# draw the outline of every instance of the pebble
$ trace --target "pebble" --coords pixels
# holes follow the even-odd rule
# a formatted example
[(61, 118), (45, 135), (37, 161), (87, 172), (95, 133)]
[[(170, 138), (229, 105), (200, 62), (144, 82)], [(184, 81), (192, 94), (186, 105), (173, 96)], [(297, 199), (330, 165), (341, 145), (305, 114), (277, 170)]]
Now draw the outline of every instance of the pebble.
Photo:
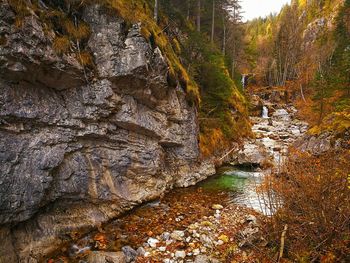
[(129, 262), (133, 262), (136, 258), (138, 256), (138, 252), (134, 250), (134, 249), (129, 246), (124, 246), (122, 249), (123, 252), (126, 258), (126, 261)]
[(182, 241), (185, 234), (184, 231), (180, 231), (176, 230), (172, 232), (170, 236), (171, 236), (171, 238), (176, 240), (178, 241)]
[(176, 251), (175, 253), (175, 257), (178, 258), (185, 258), (186, 256), (186, 252), (184, 251)]
[(161, 238), (165, 241), (166, 241), (170, 239), (170, 233), (168, 232), (164, 232), (163, 234), (162, 232)]
[(200, 250), (197, 248), (192, 251), (193, 255), (195, 255), (195, 256), (200, 254)]
[(217, 243), (218, 247), (219, 246), (224, 244), (224, 241), (220, 240), (218, 240)]
[(139, 247), (136, 251), (139, 256), (144, 256), (146, 252), (144, 248), (143, 247)]
[(212, 209), (217, 210), (222, 210), (223, 208), (223, 206), (219, 204), (214, 204), (212, 207)]
[(166, 247), (159, 247), (158, 250), (162, 252), (165, 252), (166, 251)]
[(159, 240), (158, 240), (154, 238), (150, 238), (147, 240), (147, 244), (148, 243), (150, 247), (154, 248), (158, 245), (156, 244), (159, 243)]

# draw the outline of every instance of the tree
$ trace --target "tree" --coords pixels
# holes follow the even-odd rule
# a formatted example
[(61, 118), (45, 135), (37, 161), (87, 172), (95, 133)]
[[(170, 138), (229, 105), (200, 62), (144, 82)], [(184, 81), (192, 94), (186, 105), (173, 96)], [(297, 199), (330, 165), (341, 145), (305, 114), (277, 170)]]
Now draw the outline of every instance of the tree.
[(213, 4), (212, 9), (212, 19), (211, 34), (211, 42), (213, 45), (214, 41), (215, 25), (215, 0), (212, 0)]
[(157, 23), (158, 23), (159, 11), (159, 0), (155, 0), (154, 9), (154, 19), (156, 22)]
[(201, 0), (197, 0), (197, 31), (200, 32), (201, 32)]

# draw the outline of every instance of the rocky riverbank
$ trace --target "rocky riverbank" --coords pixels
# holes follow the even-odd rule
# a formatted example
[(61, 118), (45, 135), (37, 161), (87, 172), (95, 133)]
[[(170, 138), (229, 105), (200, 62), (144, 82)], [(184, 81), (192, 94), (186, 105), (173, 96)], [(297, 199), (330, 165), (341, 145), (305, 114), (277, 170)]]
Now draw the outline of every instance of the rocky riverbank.
[(98, 231), (78, 239), (79, 233), (77, 233), (76, 241), (64, 247), (54, 256), (46, 260), (50, 262), (113, 262), (117, 263), (132, 262), (198, 262), (224, 262), (230, 259), (239, 262), (250, 262), (256, 256), (252, 246), (265, 246), (266, 242), (261, 236), (259, 227), (260, 214), (255, 211), (230, 202), (230, 198), (226, 192), (221, 190), (208, 190), (204, 184), (186, 189), (180, 189), (173, 191), (157, 202), (152, 202), (133, 211), (129, 214), (102, 227)]
[[(246, 141), (243, 145), (243, 148), (238, 152), (236, 156), (231, 162), (234, 165), (255, 166), (259, 166), (262, 168), (272, 168), (277, 169), (283, 162), (288, 155), (288, 148), (304, 135), (308, 129), (308, 123), (301, 121), (297, 118), (297, 110), (291, 105), (280, 104), (275, 106), (274, 110), (266, 117), (250, 117), (253, 124), (252, 129), (255, 135), (255, 139)], [(267, 105), (270, 103), (266, 101), (262, 101)]]

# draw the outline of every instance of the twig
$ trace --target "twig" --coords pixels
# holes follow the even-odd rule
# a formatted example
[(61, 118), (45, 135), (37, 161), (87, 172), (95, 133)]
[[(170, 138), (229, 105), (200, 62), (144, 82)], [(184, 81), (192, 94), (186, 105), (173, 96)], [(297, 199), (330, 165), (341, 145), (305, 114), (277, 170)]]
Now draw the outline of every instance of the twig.
[(288, 229), (288, 225), (286, 224), (284, 227), (284, 229), (281, 236), (281, 244), (279, 254), (278, 262), (280, 262), (280, 261), (283, 257), (285, 243), (285, 239), (286, 233)]

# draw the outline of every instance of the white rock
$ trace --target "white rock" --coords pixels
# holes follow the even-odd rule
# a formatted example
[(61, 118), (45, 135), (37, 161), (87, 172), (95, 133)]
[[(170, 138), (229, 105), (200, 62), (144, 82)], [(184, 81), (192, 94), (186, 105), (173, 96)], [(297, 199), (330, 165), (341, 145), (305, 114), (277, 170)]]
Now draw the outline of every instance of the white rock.
[(178, 258), (185, 258), (186, 256), (186, 252), (184, 251), (176, 251), (175, 253), (175, 257)]
[(154, 238), (150, 238), (147, 240), (147, 244), (148, 243), (150, 247), (154, 248), (158, 245), (156, 244), (159, 243), (159, 240), (158, 240)]
[(170, 233), (168, 232), (164, 232), (163, 234), (162, 232), (161, 238), (165, 241), (169, 240), (170, 236)]
[(159, 247), (158, 250), (162, 252), (165, 252), (166, 251), (166, 247)]
[(219, 246), (224, 244), (224, 241), (220, 240), (218, 240), (217, 242), (217, 246), (218, 244)]

